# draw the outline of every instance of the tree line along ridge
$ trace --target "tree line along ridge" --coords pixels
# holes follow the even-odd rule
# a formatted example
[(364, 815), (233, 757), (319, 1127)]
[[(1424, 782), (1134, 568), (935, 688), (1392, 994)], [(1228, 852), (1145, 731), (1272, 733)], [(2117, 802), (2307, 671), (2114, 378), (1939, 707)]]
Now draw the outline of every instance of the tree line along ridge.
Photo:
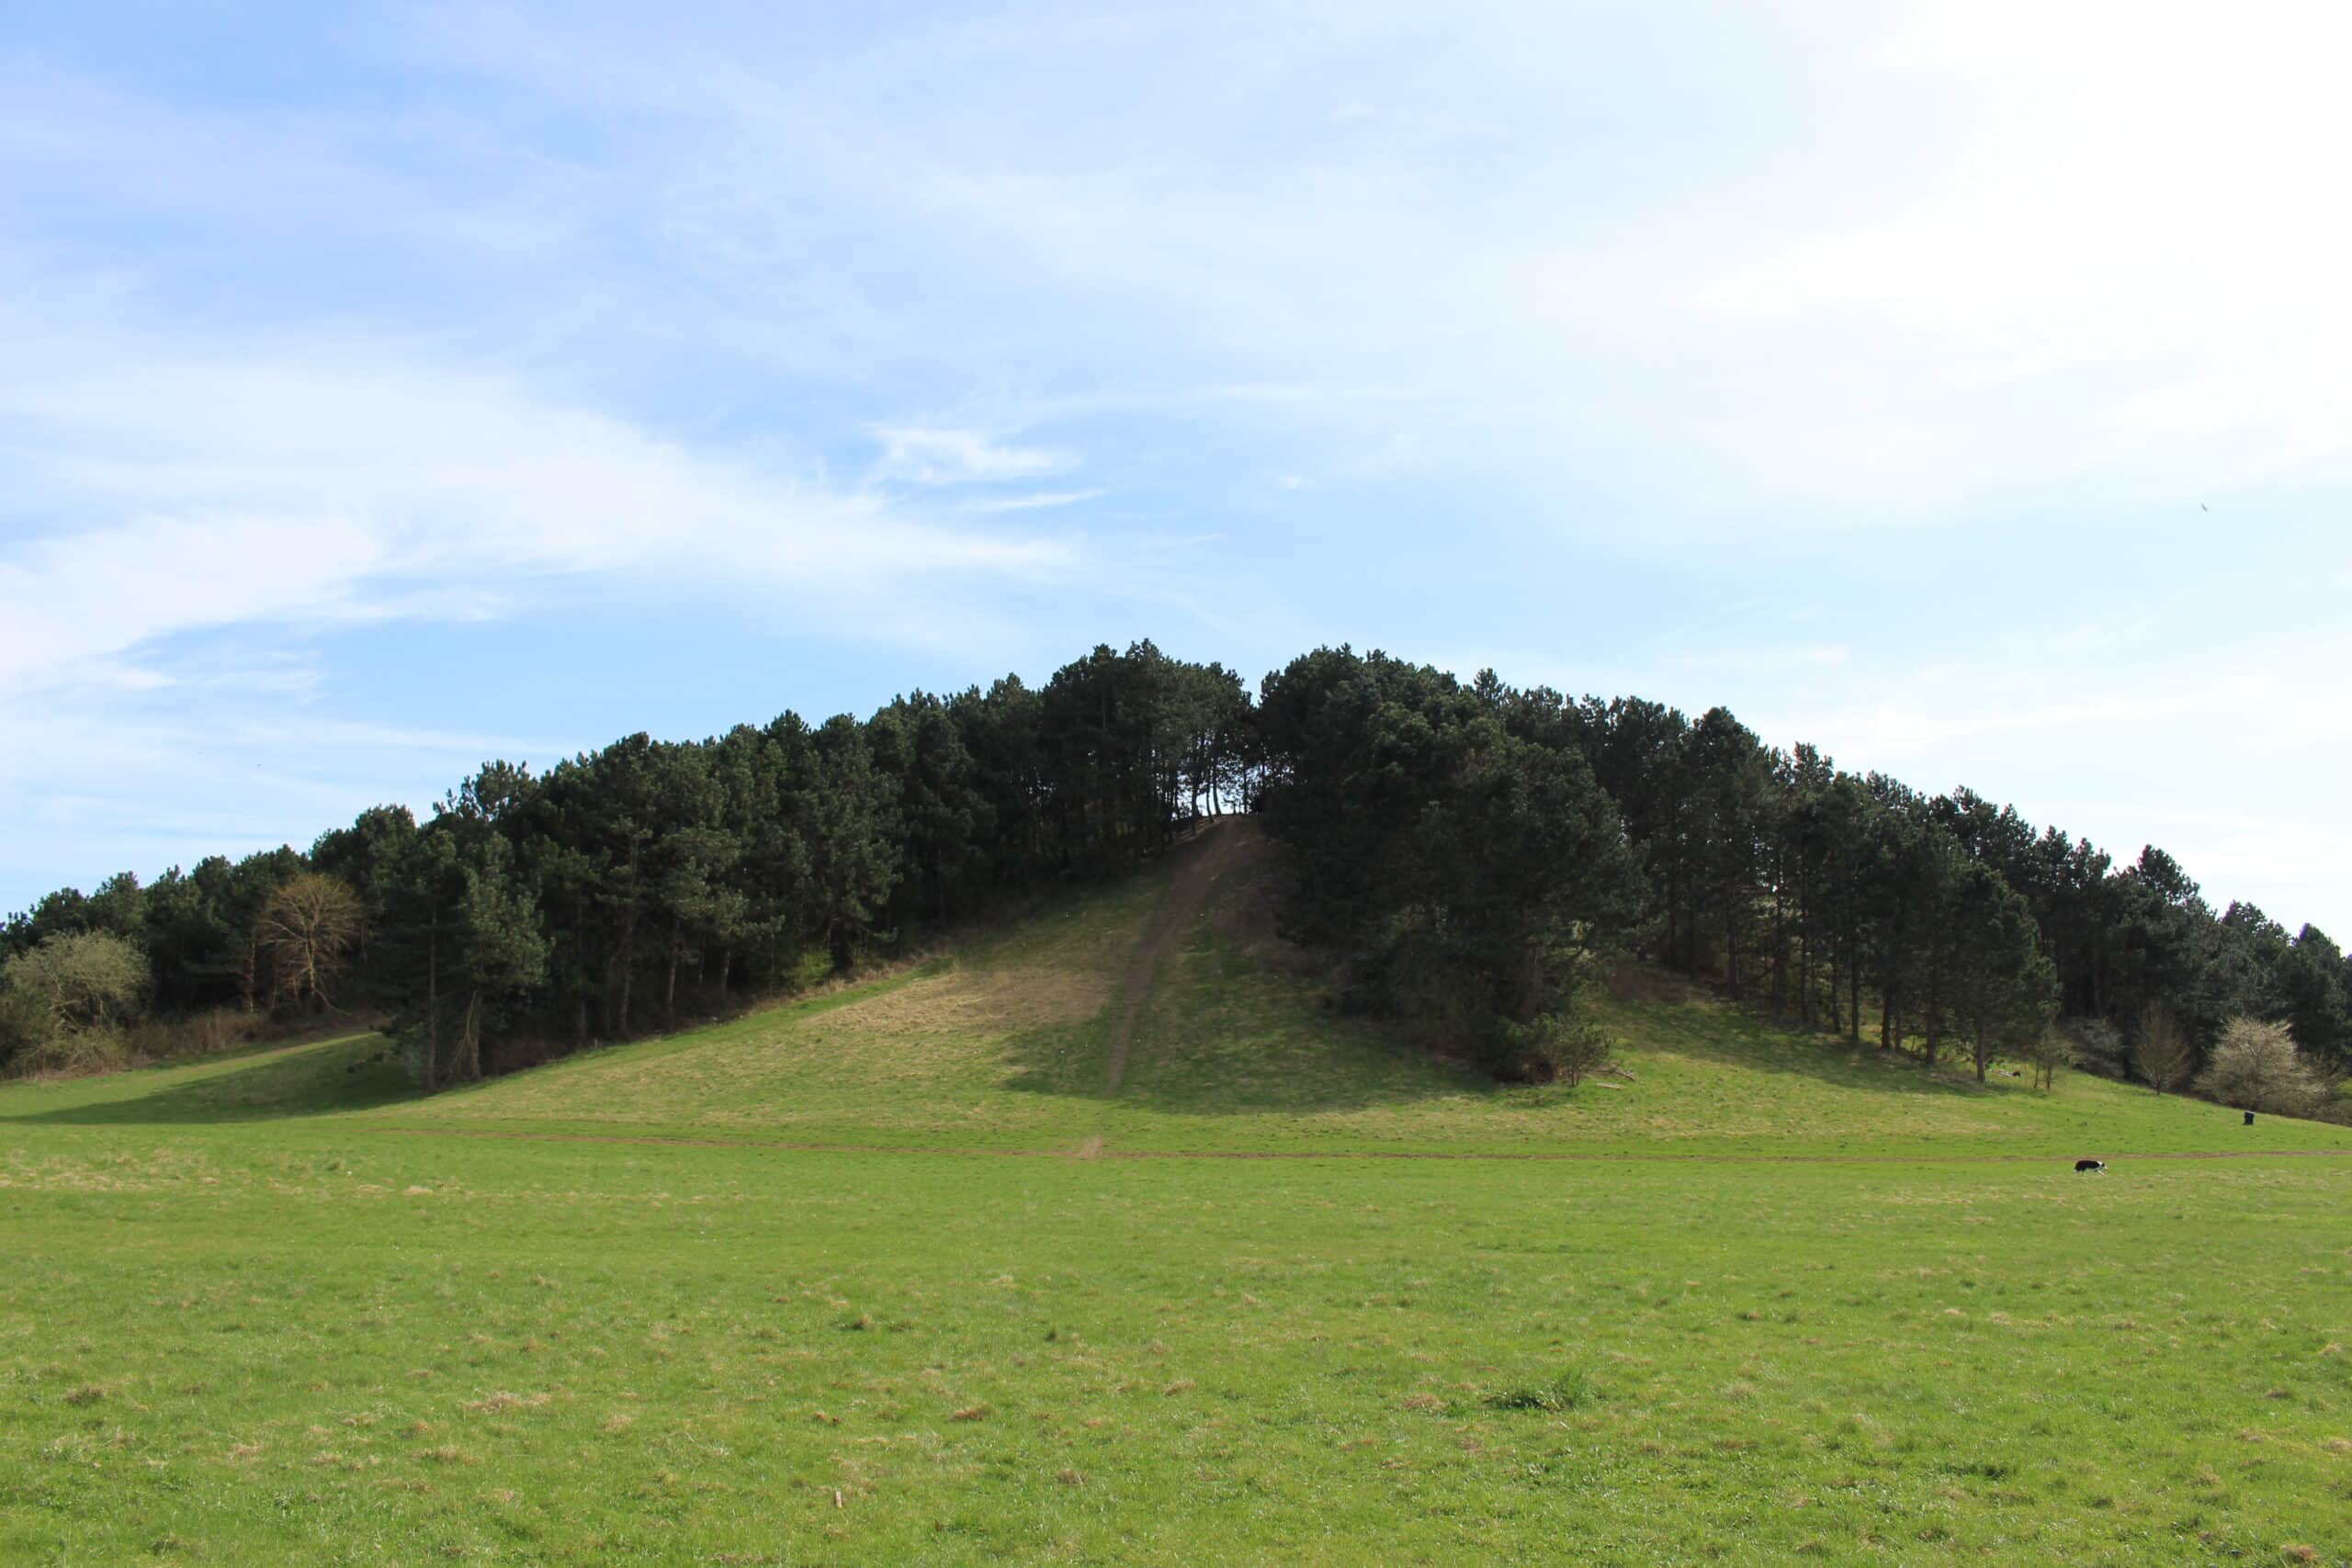
[(1637, 957), (1698, 976), (1803, 1026), (1970, 1066), (2087, 1053), (2094, 1066), (2174, 1089), (2248, 1026), (2272, 1029), (2296, 1071), (2338, 1077), (2352, 1064), (2352, 965), (2316, 927), (2290, 931), (2248, 902), (2214, 909), (2173, 857), (2150, 845), (2130, 863), (1962, 789), (1930, 796), (1884, 774), (1847, 773), (1812, 746), (1770, 747), (1720, 706), (1695, 717), (1644, 698), (1579, 699), (1338, 647), (1301, 655), (1250, 691), (1235, 671), (1170, 658), (1148, 642), (1096, 649), (1034, 688), (1013, 676), (942, 698), (917, 691), (860, 719), (781, 717), (687, 743), (633, 735), (546, 770), (487, 761), (418, 821), (405, 806), (375, 807), (314, 842), (51, 893), (0, 928), (0, 1066), (105, 1066), (147, 1037), (183, 1041), (192, 1020), (220, 1032), (332, 1006), (381, 1013), (427, 1089), (695, 1017), (741, 996), (792, 991), (1053, 889), (1125, 872), (1162, 855), (1190, 823), (1249, 809), (1285, 852), (1283, 931), (1330, 955), (1351, 1005), (1411, 1020), (1430, 1037), (1508, 1079), (1576, 1077), (1606, 1055), (1580, 1001), (1616, 963)]

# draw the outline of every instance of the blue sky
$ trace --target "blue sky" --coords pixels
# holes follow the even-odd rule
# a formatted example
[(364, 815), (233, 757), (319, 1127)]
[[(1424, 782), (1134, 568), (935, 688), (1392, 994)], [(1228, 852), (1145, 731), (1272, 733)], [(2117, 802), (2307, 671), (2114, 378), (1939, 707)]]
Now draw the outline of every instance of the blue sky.
[(1195, 4), (1158, 6), (28, 6), (0, 37), (0, 908), (64, 884), (311, 837), (379, 799), (424, 805), (487, 756), (548, 761), (635, 729), (693, 737), (795, 707), (813, 716), (1055, 665), (1096, 642), (1139, 638), (1257, 674), (1318, 642), (1343, 640), (1521, 682), (1733, 708), (1763, 734), (1939, 790), (1963, 784), (2128, 855), (2154, 840), (2223, 898), (2351, 935), (2352, 331), (2341, 9), (2290, 6)]

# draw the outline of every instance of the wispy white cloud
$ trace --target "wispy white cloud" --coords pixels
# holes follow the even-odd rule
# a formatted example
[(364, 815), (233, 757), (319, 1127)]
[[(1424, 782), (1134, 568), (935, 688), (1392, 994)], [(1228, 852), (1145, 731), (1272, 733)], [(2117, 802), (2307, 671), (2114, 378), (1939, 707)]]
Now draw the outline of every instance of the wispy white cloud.
[[(1009, 581), (1046, 581), (1075, 561), (1068, 541), (959, 529), (910, 516), (879, 495), (697, 449), (605, 412), (557, 402), (505, 378), (413, 362), (365, 342), (266, 355), (157, 346), (88, 330), (59, 334), (0, 318), (17, 373), (0, 387), (0, 433), (14, 447), (15, 504), (76, 516), (77, 526), (0, 547), (0, 675), (115, 655), (179, 631), (246, 623), (492, 615), (520, 580), (614, 572), (707, 585), (755, 585), (849, 631), (870, 605), (978, 572)], [(1041, 471), (1023, 453), (949, 443), (938, 448), (1013, 474)]]
[(382, 561), (379, 542), (364, 528), (332, 519), (227, 517), (199, 522), (149, 517), (36, 541), (0, 561), (0, 680), (20, 680), (38, 671), (115, 654), (174, 632), (332, 607)]
[[(805, 254), (808, 211), (891, 253), (933, 245), (959, 258), (956, 287), (892, 301), (831, 297), (831, 322), (876, 326), (889, 354), (977, 364), (1028, 407), (1071, 406), (1071, 383), (1105, 402), (1224, 400), (1232, 420), (1293, 446), (1289, 472), (1548, 486), (1636, 472), (1645, 505), (1587, 525), (1654, 534), (1729, 513), (1790, 528), (1950, 519), (2013, 503), (2019, 486), (2146, 502), (2284, 470), (2344, 470), (2352, 321), (2326, 272), (2352, 221), (2324, 199), (2351, 110), (2323, 79), (2341, 22), (2290, 6), (2255, 6), (2218, 30), (2191, 11), (2094, 3), (1995, 6), (1930, 1), (1867, 11), (1689, 7), (1681, 75), (1668, 74), (1645, 33), (1586, 6), (1470, 6), (1439, 27), (1402, 7), (1306, 6), (1247, 18), (1228, 7), (1131, 8), (1112, 18), (1020, 7), (873, 39), (813, 71), (750, 38), (723, 51), (687, 30), (594, 36), (503, 17), (465, 39), (469, 67), (628, 119), (645, 150), (621, 193), (700, 275), (772, 294)], [(966, 431), (910, 429), (882, 465), (908, 483), (960, 483), (1051, 471), (1054, 456)], [(1624, 101), (1629, 79), (1667, 96), (1645, 114)]]
[(1041, 491), (975, 498), (963, 502), (961, 510), (980, 514), (1041, 510), (1076, 505), (1102, 497), (1108, 492), (1102, 490)]
[[(303, 837), (386, 797), (421, 806), (492, 754), (546, 761), (662, 716), (638, 713), (587, 733), (518, 739), (380, 716), (433, 705), (397, 699), (334, 651), (343, 636), (413, 622), (492, 623), (552, 595), (667, 593), (848, 643), (967, 651), (1017, 640), (994, 594), (1041, 591), (1086, 567), (1075, 539), (904, 506), (878, 489), (833, 485), (814, 458), (681, 434), (563, 394), (517, 368), (498, 372), (352, 327), (227, 333), (177, 317), (146, 283), (124, 282), (96, 310), (86, 282), (49, 278), (19, 254), (6, 259), (12, 282), (33, 282), (0, 311), (0, 812), (17, 826), (0, 863), (8, 896), (66, 877)], [(373, 711), (330, 709), (358, 695)]]
[(1852, 649), (1842, 644), (1761, 644), (1749, 646), (1736, 645), (1684, 651), (1672, 655), (1669, 661), (1677, 670), (1707, 675), (1783, 675), (1838, 669), (1849, 663)]
[(1034, 479), (1065, 472), (1077, 466), (1078, 458), (1066, 453), (1011, 445), (977, 431), (947, 428), (896, 427), (876, 432), (884, 447), (876, 468), (876, 477), (922, 485), (958, 485)]

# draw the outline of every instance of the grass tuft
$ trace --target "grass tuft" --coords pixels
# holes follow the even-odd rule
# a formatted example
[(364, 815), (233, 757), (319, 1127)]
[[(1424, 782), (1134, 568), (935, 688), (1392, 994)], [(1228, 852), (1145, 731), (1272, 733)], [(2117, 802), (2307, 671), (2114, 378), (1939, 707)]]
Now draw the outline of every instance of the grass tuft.
[(1571, 1367), (1565, 1369), (1545, 1383), (1514, 1387), (1487, 1394), (1483, 1402), (1488, 1408), (1504, 1411), (1566, 1412), (1590, 1402), (1594, 1393), (1588, 1375), (1581, 1368)]

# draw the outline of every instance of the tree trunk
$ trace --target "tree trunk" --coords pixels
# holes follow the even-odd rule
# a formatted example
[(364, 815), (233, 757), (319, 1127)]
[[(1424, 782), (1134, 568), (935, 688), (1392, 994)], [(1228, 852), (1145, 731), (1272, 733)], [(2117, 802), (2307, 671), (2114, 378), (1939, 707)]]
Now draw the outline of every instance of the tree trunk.
[(1737, 921), (1736, 910), (1736, 897), (1727, 889), (1724, 897), (1724, 916), (1726, 944), (1727, 976), (1729, 994), (1736, 999), (1739, 998), (1741, 990)]
[(631, 1006), (634, 973), (633, 954), (636, 912), (632, 908), (625, 923), (617, 961), (620, 970), (620, 979), (617, 1001), (617, 1034), (626, 1038), (631, 1032)]
[(427, 994), (425, 1088), (429, 1093), (440, 1088), (441, 1068), (438, 1047), (437, 965), (437, 908), (429, 922)]
[(477, 987), (469, 990), (461, 1037), (461, 1052), (458, 1075), (458, 1081), (474, 1082), (481, 1078), (479, 1011), (480, 991)]
[(1815, 998), (1812, 990), (1813, 958), (1807, 928), (1809, 921), (1800, 922), (1798, 937), (1801, 1025), (1809, 1032), (1814, 1026), (1815, 1012)]
[(1847, 986), (1849, 996), (1849, 1043), (1858, 1048), (1860, 1044), (1860, 968), (1858, 955), (1853, 953), (1853, 944), (1849, 937), (1845, 962)]

